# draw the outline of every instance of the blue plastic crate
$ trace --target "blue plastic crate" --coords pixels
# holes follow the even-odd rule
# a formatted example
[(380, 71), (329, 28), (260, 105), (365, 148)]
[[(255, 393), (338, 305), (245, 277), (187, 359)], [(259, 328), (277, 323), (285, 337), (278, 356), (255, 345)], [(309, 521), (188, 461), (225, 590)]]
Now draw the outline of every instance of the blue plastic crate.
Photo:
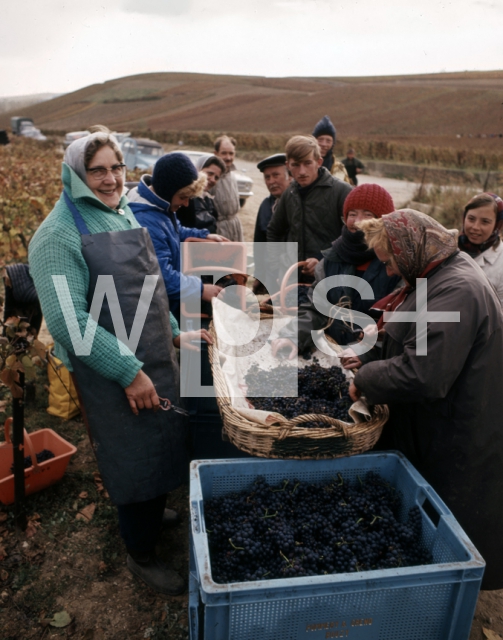
[[(195, 461), (191, 464), (190, 606), (191, 640), (315, 640), (338, 638), (361, 640), (463, 640), (468, 638), (485, 565), (484, 561), (442, 500), (401, 454), (391, 452), (366, 454), (331, 460), (309, 461), (247, 459), (243, 460)], [(251, 487), (256, 476), (263, 475), (269, 483), (279, 483), (285, 478), (314, 482), (328, 480), (338, 473), (352, 481), (370, 471), (376, 471), (402, 493), (404, 516), (412, 506), (419, 505), (422, 514), (424, 543), (433, 555), (433, 564), (401, 568), (300, 578), (289, 578), (217, 585), (212, 579), (208, 543), (204, 519), (204, 500)]]

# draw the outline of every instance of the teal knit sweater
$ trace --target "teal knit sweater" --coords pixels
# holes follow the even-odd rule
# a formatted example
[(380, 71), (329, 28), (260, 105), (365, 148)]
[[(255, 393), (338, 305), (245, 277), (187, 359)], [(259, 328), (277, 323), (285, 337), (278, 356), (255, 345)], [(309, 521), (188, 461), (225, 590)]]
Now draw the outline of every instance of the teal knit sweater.
[[(71, 372), (72, 368), (67, 352), (75, 353), (70, 336), (52, 279), (52, 275), (65, 275), (82, 337), (88, 322), (94, 323), (88, 312), (87, 296), (89, 285), (89, 272), (81, 251), (81, 236), (75, 225), (72, 214), (66, 205), (62, 195), (53, 210), (40, 226), (29, 245), (29, 257), (30, 269), (48, 328), (55, 342), (55, 353)], [(70, 167), (63, 162), (62, 179), (65, 189), (81, 213), (90, 233), (125, 230), (140, 227), (129, 208), (126, 197), (122, 197), (119, 207), (124, 211), (124, 215), (119, 214), (99, 200)], [(123, 344), (124, 356), (120, 352), (117, 337), (97, 325), (92, 349), (90, 356), (80, 356), (86, 364), (104, 377), (116, 381), (124, 388), (131, 383), (143, 365), (127, 347)], [(180, 333), (176, 319), (170, 314), (171, 325), (174, 339)]]

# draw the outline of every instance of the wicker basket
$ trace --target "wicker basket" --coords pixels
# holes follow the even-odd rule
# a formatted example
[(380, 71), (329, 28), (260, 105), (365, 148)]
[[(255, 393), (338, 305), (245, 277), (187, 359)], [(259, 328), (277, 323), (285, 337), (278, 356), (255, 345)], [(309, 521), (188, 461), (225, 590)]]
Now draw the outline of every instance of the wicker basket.
[[(315, 414), (306, 414), (276, 425), (262, 425), (247, 419), (234, 409), (228, 396), (228, 389), (219, 359), (218, 350), (209, 344), (209, 357), (212, 368), (214, 384), (217, 396), (217, 401), (222, 418), (224, 431), (229, 439), (237, 448), (254, 456), (269, 458), (294, 459), (322, 459), (342, 457), (362, 453), (373, 448), (380, 436), (384, 425), (388, 421), (389, 413), (387, 405), (377, 405), (372, 407), (372, 419), (358, 423), (346, 423), (325, 415)], [(311, 421), (322, 422), (332, 426), (322, 428), (306, 428), (301, 425)], [(215, 346), (219, 342), (212, 322), (210, 330)]]

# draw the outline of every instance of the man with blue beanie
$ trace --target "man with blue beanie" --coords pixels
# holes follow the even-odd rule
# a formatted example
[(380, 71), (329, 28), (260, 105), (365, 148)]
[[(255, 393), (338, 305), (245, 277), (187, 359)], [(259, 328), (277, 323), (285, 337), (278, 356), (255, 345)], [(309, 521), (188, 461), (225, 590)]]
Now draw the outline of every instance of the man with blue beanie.
[(210, 284), (203, 284), (198, 276), (187, 276), (180, 272), (180, 243), (190, 237), (203, 238), (219, 242), (228, 240), (219, 235), (210, 233), (205, 229), (188, 228), (181, 226), (176, 216), (176, 212), (182, 205), (187, 206), (191, 198), (201, 196), (206, 184), (206, 175), (198, 173), (190, 159), (184, 154), (175, 152), (164, 155), (155, 164), (152, 175), (142, 175), (139, 186), (128, 193), (131, 208), (139, 224), (149, 230), (166, 286), (171, 312), (180, 320), (180, 296), (193, 297), (200, 296), (202, 300), (209, 301), (221, 291), (221, 287)]
[(344, 181), (350, 183), (345, 166), (340, 162), (335, 160), (334, 151), (336, 140), (336, 130), (328, 115), (326, 115), (315, 125), (312, 136), (317, 140), (323, 160), (322, 166), (326, 168), (331, 174)]

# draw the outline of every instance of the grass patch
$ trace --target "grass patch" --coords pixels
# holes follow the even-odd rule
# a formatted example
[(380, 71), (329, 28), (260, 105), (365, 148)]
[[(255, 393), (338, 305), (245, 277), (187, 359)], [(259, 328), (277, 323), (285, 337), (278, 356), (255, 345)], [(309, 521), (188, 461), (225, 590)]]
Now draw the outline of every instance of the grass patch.
[(444, 187), (437, 185), (432, 185), (428, 187), (419, 186), (413, 197), (413, 201), (429, 205), (430, 209), (429, 214), (444, 226), (450, 229), (454, 228), (461, 229), (462, 223), (464, 206), (475, 194), (481, 192), (480, 188), (458, 186), (454, 187)]

